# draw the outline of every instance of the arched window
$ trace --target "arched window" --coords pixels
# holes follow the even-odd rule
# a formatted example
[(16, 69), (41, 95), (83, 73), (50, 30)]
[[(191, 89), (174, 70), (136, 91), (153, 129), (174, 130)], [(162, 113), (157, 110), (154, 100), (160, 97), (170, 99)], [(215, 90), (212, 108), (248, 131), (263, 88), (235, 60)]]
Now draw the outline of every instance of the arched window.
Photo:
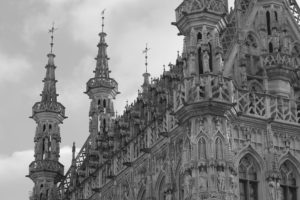
[(98, 106), (101, 105), (101, 100), (99, 98), (98, 102)]
[(295, 166), (289, 161), (287, 161), (283, 163), (280, 168), (281, 175), (282, 177), (280, 185), (281, 186), (280, 191), (281, 199), (286, 200), (297, 200), (297, 189), (298, 183), (297, 178), (299, 177)]
[(159, 188), (159, 192), (158, 190), (159, 194), (159, 199), (157, 200), (166, 200), (165, 187), (165, 178), (164, 176), (160, 183)]
[(240, 196), (240, 200), (258, 200), (258, 185), (259, 181), (258, 180), (258, 176), (259, 168), (257, 164), (254, 160), (252, 156), (248, 155), (246, 155), (246, 156), (242, 158), (239, 164), (239, 184)]
[(213, 72), (213, 56), (212, 47), (211, 43), (207, 43), (209, 44), (209, 52), (210, 50), (209, 55), (209, 64), (210, 72)]
[(270, 41), (269, 46), (269, 53), (273, 53), (273, 45)]
[(46, 125), (44, 123), (43, 128), (43, 132), (47, 131), (46, 130)]
[(106, 108), (106, 100), (104, 98), (103, 103), (103, 107)]
[(216, 159), (221, 160), (223, 159), (223, 147), (222, 140), (218, 137), (215, 142), (215, 149)]
[(200, 160), (202, 159), (206, 159), (206, 142), (204, 138), (202, 136), (198, 142), (198, 156)]
[(51, 123), (50, 125), (49, 123), (49, 131), (51, 131), (52, 127)]
[(277, 23), (278, 21), (278, 15), (277, 11), (274, 11), (275, 19)]
[(266, 13), (267, 27), (268, 35), (271, 35), (271, 22), (270, 13), (268, 10)]
[(202, 33), (200, 31), (197, 36), (197, 40), (200, 41), (198, 40), (202, 40)]
[(44, 154), (45, 150), (45, 139), (43, 139), (42, 142), (42, 160), (44, 160), (45, 156), (45, 152)]
[(107, 120), (103, 119), (103, 132), (107, 131), (106, 130), (106, 121)]
[(199, 70), (199, 74), (203, 74), (203, 66), (202, 53), (201, 46), (198, 50), (198, 60)]

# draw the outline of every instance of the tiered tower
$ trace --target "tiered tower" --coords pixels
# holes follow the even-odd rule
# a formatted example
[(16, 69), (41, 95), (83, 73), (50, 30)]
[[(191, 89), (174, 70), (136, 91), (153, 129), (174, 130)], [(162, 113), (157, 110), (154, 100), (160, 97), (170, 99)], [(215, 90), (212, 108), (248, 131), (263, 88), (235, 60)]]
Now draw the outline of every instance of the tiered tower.
[(200, 1), (196, 0), (185, 0), (176, 10), (176, 23), (172, 23), (177, 26), (181, 34), (184, 35), (184, 48), (181, 62), (183, 67), (184, 81), (178, 85), (175, 98), (174, 112), (186, 135), (183, 146), (182, 164), (183, 180), (184, 178), (182, 199), (235, 199), (234, 187), (237, 185), (236, 171), (230, 153), (230, 148), (228, 131), (230, 130), (230, 121), (235, 114), (231, 111), (233, 108), (233, 90), (232, 79), (223, 76), (223, 50), (219, 39), (220, 31), (223, 27), (225, 21), (224, 17), (227, 12), (227, 1), (223, 0)]
[(59, 124), (61, 124), (66, 117), (65, 114), (65, 107), (57, 101), (56, 83), (55, 72), (56, 67), (54, 61), (55, 56), (52, 52), (54, 27), (50, 31), (52, 31), (51, 42), (51, 51), (48, 55), (48, 62), (46, 66), (46, 75), (43, 81), (44, 83), (44, 87), (41, 95), (42, 97), (41, 101), (34, 104), (32, 109), (33, 113), (31, 118), (33, 118), (37, 124), (34, 140), (35, 144), (34, 154), (35, 160), (29, 165), (29, 174), (28, 176), (34, 183), (33, 193), (30, 200), (53, 200), (57, 199), (57, 183), (60, 182), (64, 175), (64, 166), (59, 161), (60, 153), (60, 149), (59, 145), (61, 141), (60, 130)]
[[(113, 125), (113, 119), (115, 115), (113, 101), (118, 93), (118, 83), (112, 78), (110, 78), (110, 72), (108, 64), (109, 59), (107, 55), (107, 45), (105, 40), (106, 34), (104, 31), (104, 13), (102, 13), (102, 30), (99, 34), (100, 38), (100, 42), (98, 44), (98, 53), (96, 59), (95, 77), (90, 79), (87, 83), (86, 92), (85, 92), (91, 100), (89, 115), (90, 119), (89, 129), (90, 133), (91, 142), (91, 146), (88, 153), (89, 157), (89, 162), (90, 174), (98, 167), (111, 157), (112, 154), (115, 150), (114, 140)], [(109, 174), (113, 176), (113, 168), (108, 168)]]

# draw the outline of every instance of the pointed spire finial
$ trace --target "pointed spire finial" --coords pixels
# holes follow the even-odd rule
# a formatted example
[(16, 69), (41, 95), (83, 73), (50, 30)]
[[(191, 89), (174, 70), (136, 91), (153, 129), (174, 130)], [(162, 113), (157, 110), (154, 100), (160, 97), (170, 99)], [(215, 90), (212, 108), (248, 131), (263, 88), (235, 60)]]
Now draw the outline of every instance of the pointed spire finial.
[(145, 63), (146, 69), (146, 73), (149, 73), (147, 72), (148, 62), (148, 51), (151, 49), (147, 47), (149, 46), (148, 45), (146, 42), (146, 47), (144, 51), (143, 52), (145, 55)]
[(53, 21), (51, 29), (49, 29), (49, 33), (51, 34), (51, 40), (50, 47), (51, 49), (50, 50), (51, 55), (53, 51), (54, 39), (54, 32), (59, 29), (55, 28), (54, 24), (55, 24)]
[(106, 9), (104, 9), (104, 11), (103, 9), (101, 13), (102, 17), (102, 32), (104, 32), (104, 23), (105, 15), (104, 17)]

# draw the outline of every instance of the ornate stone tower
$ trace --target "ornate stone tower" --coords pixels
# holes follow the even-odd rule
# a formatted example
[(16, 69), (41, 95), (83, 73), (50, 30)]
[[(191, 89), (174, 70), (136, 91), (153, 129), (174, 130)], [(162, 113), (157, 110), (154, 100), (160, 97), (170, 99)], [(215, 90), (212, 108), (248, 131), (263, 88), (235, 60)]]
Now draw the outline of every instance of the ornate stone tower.
[[(37, 124), (34, 140), (35, 144), (34, 154), (35, 160), (30, 164), (28, 177), (31, 178), (34, 183), (33, 193), (30, 200), (53, 200), (57, 199), (57, 183), (60, 182), (64, 175), (64, 166), (59, 161), (60, 153), (60, 149), (59, 145), (61, 140), (59, 124), (61, 124), (66, 117), (65, 114), (65, 107), (57, 101), (56, 84), (57, 80), (55, 78), (55, 67), (54, 60), (55, 56), (52, 52), (53, 40), (53, 36), (52, 34), (51, 51), (48, 55), (48, 62), (46, 66), (46, 75), (43, 81), (44, 83), (44, 87), (41, 95), (42, 97), (41, 101), (34, 104), (32, 109), (33, 113), (31, 118), (33, 118)], [(54, 27), (50, 31), (54, 32)]]
[(223, 50), (219, 38), (220, 31), (224, 25), (224, 17), (227, 12), (227, 1), (221, 0), (185, 0), (176, 10), (176, 23), (172, 23), (177, 26), (181, 34), (184, 35), (184, 48), (181, 62), (183, 67), (184, 80), (178, 87), (176, 92), (174, 110), (175, 114), (183, 128), (186, 135), (184, 141), (182, 160), (182, 172), (184, 181), (182, 187), (184, 188), (180, 198), (183, 199), (235, 199), (235, 189), (237, 185), (236, 170), (234, 167), (230, 153), (230, 145), (228, 132), (230, 131), (230, 121), (234, 115), (232, 111), (233, 107), (233, 85), (231, 79), (223, 76)]
[[(94, 172), (95, 169), (109, 158), (115, 149), (113, 131), (112, 127), (113, 123), (113, 118), (115, 115), (113, 101), (118, 93), (118, 83), (114, 79), (110, 78), (110, 72), (108, 64), (107, 47), (108, 46), (105, 41), (106, 34), (103, 29), (104, 29), (104, 16), (102, 16), (102, 30), (99, 34), (100, 38), (100, 42), (98, 44), (98, 53), (96, 59), (95, 77), (90, 79), (87, 83), (86, 92), (85, 92), (91, 100), (89, 115), (90, 119), (89, 129), (90, 133), (91, 142), (91, 146), (89, 150), (89, 167), (90, 173)], [(113, 177), (113, 168), (108, 167), (109, 174)]]

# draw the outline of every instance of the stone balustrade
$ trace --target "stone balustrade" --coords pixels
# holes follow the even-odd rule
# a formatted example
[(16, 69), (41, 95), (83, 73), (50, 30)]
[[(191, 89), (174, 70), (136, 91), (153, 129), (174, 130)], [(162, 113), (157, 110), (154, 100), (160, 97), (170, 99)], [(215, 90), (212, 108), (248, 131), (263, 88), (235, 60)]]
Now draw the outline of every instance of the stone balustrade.
[(29, 166), (29, 171), (30, 175), (37, 172), (46, 171), (57, 173), (62, 176), (64, 175), (64, 166), (58, 162), (57, 161), (49, 160), (41, 160), (37, 161), (33, 161)]
[(32, 116), (33, 116), (38, 113), (46, 112), (50, 112), (57, 113), (64, 117), (65, 115), (65, 108), (61, 103), (57, 102), (36, 102), (34, 105), (32, 110), (33, 110)]
[(231, 103), (233, 102), (233, 87), (232, 80), (228, 78), (223, 77), (222, 75), (207, 74), (203, 74), (198, 76), (193, 77), (186, 80), (184, 85), (179, 85), (177, 90), (175, 93), (174, 106), (175, 112), (181, 108), (185, 104), (191, 104), (211, 100), (209, 101), (213, 101)]
[(262, 56), (263, 60), (263, 65), (267, 67), (275, 67), (279, 66), (286, 67), (294, 68), (293, 60), (291, 56), (287, 54), (283, 53), (270, 53)]
[(101, 87), (110, 88), (115, 90), (118, 91), (118, 83), (113, 79), (109, 78), (95, 77), (97, 78), (92, 78), (87, 82), (87, 86), (86, 91), (89, 91), (91, 89)]
[(236, 95), (237, 99), (237, 103), (236, 110), (241, 113), (247, 115), (251, 115), (257, 117), (268, 119), (271, 118), (276, 121), (281, 121), (299, 124), (300, 120), (300, 102), (295, 100), (286, 98), (281, 96), (276, 96), (260, 93), (249, 92), (248, 90), (238, 90)]

